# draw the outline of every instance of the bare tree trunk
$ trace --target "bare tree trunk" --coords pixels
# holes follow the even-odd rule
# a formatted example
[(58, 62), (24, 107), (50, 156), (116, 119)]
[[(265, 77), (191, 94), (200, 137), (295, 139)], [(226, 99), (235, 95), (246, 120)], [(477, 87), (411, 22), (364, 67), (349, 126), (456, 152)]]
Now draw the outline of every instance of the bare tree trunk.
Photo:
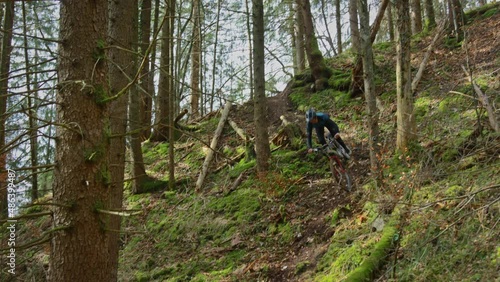
[(425, 6), (424, 4), (426, 16), (426, 27), (428, 30), (432, 30), (436, 25), (435, 11), (434, 10), (433, 0), (425, 0)]
[(210, 111), (213, 111), (213, 107), (215, 95), (216, 95), (215, 84), (215, 80), (217, 76), (217, 45), (219, 44), (218, 40), (220, 25), (220, 18), (222, 6), (221, 0), (217, 0), (217, 13), (215, 27), (215, 37), (213, 47), (214, 45), (213, 55), (212, 76), (212, 82), (210, 95)]
[(341, 12), (341, 1), (339, 0), (335, 0), (335, 6), (336, 12), (335, 10), (336, 15), (335, 20), (336, 20), (336, 24), (337, 36), (336, 34), (337, 40), (337, 44), (338, 52), (340, 55), (343, 51), (342, 41), (342, 37)]
[(191, 55), (191, 118), (194, 119), (200, 116), (199, 106), (199, 102), (201, 94), (200, 87), (200, 75), (201, 53), (201, 25), (200, 0), (193, 0), (192, 8), (193, 12), (192, 20), (193, 24), (192, 46)]
[[(155, 77), (149, 74), (153, 70), (154, 64), (149, 59), (150, 54), (147, 53), (150, 43), (151, 29), (151, 20), (152, 6), (151, 0), (142, 0), (140, 14), (140, 40), (139, 44), (140, 48), (140, 52), (145, 61), (144, 66), (141, 71), (141, 78), (139, 82), (142, 103), (140, 108), (141, 112), (142, 130), (142, 139), (148, 139), (151, 134), (152, 104), (154, 89), (154, 85), (152, 81)], [(158, 22), (158, 19), (154, 20)]]
[(419, 0), (411, 0), (411, 16), (412, 30), (413, 34), (421, 33), (422, 29), (422, 18), (421, 5), (421, 1)]
[(253, 41), (252, 37), (251, 18), (251, 11), (249, 5), (249, 0), (245, 0), (246, 7), (246, 11), (248, 15), (246, 18), (247, 32), (248, 41), (249, 47), (249, 71), (248, 69), (249, 74), (250, 94), (250, 100), (254, 100), (254, 94), (253, 75), (254, 77), (253, 68)]
[(457, 42), (461, 42), (464, 38), (464, 34), (462, 28), (465, 25), (464, 20), (464, 14), (462, 5), (459, 0), (449, 0), (449, 9), (451, 25), (449, 25), (453, 27), (453, 32), (454, 34), (457, 38)]
[(254, 76), (254, 85), (255, 89), (254, 106), (255, 141), (256, 149), (256, 161), (258, 174), (266, 174), (269, 168), (270, 151), (268, 130), (267, 107), (265, 92), (265, 65), (264, 42), (264, 13), (263, 0), (253, 0), (252, 10), (253, 24), (253, 36)]
[(304, 22), (302, 14), (302, 9), (301, 9), (299, 4), (297, 4), (296, 9), (295, 16), (297, 29), (296, 38), (296, 51), (295, 55), (297, 62), (297, 69), (298, 73), (300, 73), (304, 71), (306, 66), (306, 60), (305, 39)]
[[(176, 98), (176, 91), (174, 87), (174, 81), (173, 76), (174, 72), (173, 63), (171, 68), (170, 85), (170, 91), (169, 100), (170, 98), (169, 107), (169, 126), (168, 130), (169, 152), (169, 187), (172, 191), (175, 186), (175, 163), (174, 146), (175, 142), (174, 131), (174, 114), (177, 110), (176, 103), (178, 102)], [(171, 33), (169, 34), (174, 34), (174, 24), (176, 1), (174, 0), (169, 0), (170, 5), (171, 25)], [(173, 49), (172, 47), (171, 56), (174, 59)], [(171, 46), (174, 46), (173, 38), (172, 37)]]
[(357, 0), (349, 0), (349, 20), (351, 35), (351, 41), (352, 49), (355, 54), (359, 53), (360, 40), (359, 27), (358, 17), (357, 4)]
[(413, 101), (413, 96), (411, 90), (411, 66), (410, 62), (411, 56), (410, 46), (411, 36), (410, 18), (409, 11), (409, 0), (396, 1), (397, 14), (398, 14), (397, 22), (398, 32), (397, 57), (396, 77), (397, 81), (397, 139), (396, 148), (402, 151), (405, 151), (410, 143), (416, 139), (416, 123), (413, 111), (414, 106)]
[(312, 17), (310, 4), (309, 0), (297, 0), (297, 4), (299, 5), (301, 12), (304, 26), (305, 42), (305, 47), (310, 67), (312, 71), (312, 75), (315, 80), (315, 89), (319, 91), (323, 90), (327, 85), (328, 80), (331, 74), (331, 72), (326, 65), (322, 54), (319, 48), (316, 36), (313, 22)]
[(110, 182), (108, 158), (109, 147), (108, 130), (109, 115), (108, 106), (104, 100), (109, 94), (108, 83), (108, 67), (106, 61), (106, 47), (103, 41), (107, 37), (108, 1), (61, 0), (60, 33), (59, 60), (58, 73), (60, 87), (57, 94), (58, 114), (58, 124), (66, 125), (57, 128), (57, 137), (53, 192), (53, 202), (59, 204), (53, 207), (53, 230), (57, 230), (52, 233), (49, 281), (112, 281), (110, 266), (110, 255), (108, 251), (108, 235), (105, 223), (108, 217), (98, 211), (109, 208)]
[[(131, 78), (135, 75), (137, 66), (135, 53), (138, 39), (137, 27), (138, 11), (138, 4), (137, 0), (119, 1), (109, 1), (109, 20), (108, 32), (110, 39), (110, 45), (114, 47), (109, 49), (108, 56), (111, 61), (109, 68), (109, 74), (110, 92), (114, 95), (127, 86)], [(111, 182), (110, 191), (110, 200), (109, 205), (112, 210), (122, 210), (123, 199), (126, 141), (128, 94), (123, 94), (110, 104), (110, 127), (111, 133), (109, 158)], [(112, 214), (109, 223), (109, 229), (114, 230), (109, 235), (110, 270), (113, 282), (117, 280), (118, 270), (118, 264), (119, 246), (121, 223), (121, 217)], [(147, 60), (144, 68), (148, 68)], [(142, 78), (147, 78), (147, 74)], [(141, 108), (145, 109), (142, 104)]]
[(166, 17), (162, 30), (162, 41), (160, 63), (160, 71), (158, 91), (157, 102), (157, 108), (155, 126), (153, 137), (152, 139), (156, 141), (166, 141), (168, 137), (169, 113), (170, 104), (169, 105), (172, 86), (171, 84), (172, 80), (172, 75), (171, 71), (173, 58), (171, 56), (173, 46), (172, 44), (173, 36), (171, 26), (172, 23), (170, 19), (171, 15), (171, 8), (169, 4), (167, 6), (164, 17)]
[[(37, 72), (31, 72), (30, 61), (32, 64), (34, 60), (36, 62), (32, 65), (36, 65), (38, 60), (36, 47), (35, 50), (35, 56), (33, 61), (30, 59), (28, 52), (29, 48), (27, 34), (26, 7), (25, 2), (22, 2), (23, 28), (23, 35), (24, 51), (26, 74), (26, 85), (29, 114), (28, 116), (30, 143), (30, 155), (32, 170), (31, 202), (35, 202), (39, 195), (38, 190), (38, 174), (37, 170), (38, 162), (38, 149), (37, 126), (37, 90), (33, 91), (33, 98), (32, 95), (32, 89), (31, 87), (32, 83), (37, 88), (36, 78)], [(33, 83), (31, 80), (31, 73), (33, 73), (35, 77)]]
[(379, 131), (378, 121), (379, 113), (376, 104), (376, 96), (374, 82), (374, 63), (372, 45), (372, 41), (370, 36), (369, 13), (367, 0), (359, 0), (358, 4), (360, 19), (360, 24), (361, 54), (364, 68), (364, 90), (366, 103), (366, 107), (368, 119), (369, 138), (370, 160), (372, 174), (379, 180), (380, 167), (379, 158), (380, 149), (378, 145), (379, 141)]
[(387, 7), (386, 15), (388, 27), (389, 32), (389, 36), (390, 42), (394, 42), (395, 38), (394, 26), (393, 19), (393, 15), (392, 10), (393, 4), (391, 3), (389, 3)]
[(129, 119), (130, 141), (130, 146), (132, 162), (132, 171), (131, 169), (132, 177), (132, 194), (142, 193), (143, 189), (143, 185), (148, 179), (145, 168), (142, 151), (141, 142), (141, 136), (140, 131), (141, 127), (140, 116), (140, 98), (139, 94), (136, 89), (132, 88), (129, 94)]
[[(5, 129), (7, 114), (6, 116), (7, 106), (7, 97), (10, 67), (10, 60), (12, 49), (12, 33), (14, 18), (14, 1), (8, 1), (5, 5), (4, 23), (2, 27), (4, 31), (1, 42), (0, 67), (0, 144), (0, 149), (4, 149), (6, 140)], [(7, 188), (7, 169), (6, 165), (7, 161), (7, 153), (5, 152), (0, 155), (0, 219), (6, 218), (8, 215)]]

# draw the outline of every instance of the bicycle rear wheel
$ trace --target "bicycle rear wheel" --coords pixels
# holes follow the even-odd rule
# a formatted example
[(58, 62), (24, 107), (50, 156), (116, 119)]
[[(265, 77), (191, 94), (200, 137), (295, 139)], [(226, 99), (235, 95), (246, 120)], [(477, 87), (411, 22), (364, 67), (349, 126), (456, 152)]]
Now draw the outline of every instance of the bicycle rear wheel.
[(337, 184), (345, 190), (349, 192), (352, 190), (352, 179), (348, 172), (344, 167), (341, 160), (337, 157), (331, 157), (330, 160), (330, 169), (332, 173), (333, 177)]

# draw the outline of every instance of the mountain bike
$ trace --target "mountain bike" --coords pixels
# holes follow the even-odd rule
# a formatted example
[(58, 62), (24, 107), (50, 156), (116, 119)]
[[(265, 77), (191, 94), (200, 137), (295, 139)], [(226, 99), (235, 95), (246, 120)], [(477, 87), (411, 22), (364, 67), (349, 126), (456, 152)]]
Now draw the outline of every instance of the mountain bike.
[(329, 164), (334, 180), (338, 185), (344, 189), (349, 192), (352, 190), (352, 186), (353, 180), (347, 168), (347, 163), (350, 157), (342, 146), (338, 142), (335, 138), (327, 135), (327, 144), (312, 150), (316, 152), (326, 156), (329, 160)]

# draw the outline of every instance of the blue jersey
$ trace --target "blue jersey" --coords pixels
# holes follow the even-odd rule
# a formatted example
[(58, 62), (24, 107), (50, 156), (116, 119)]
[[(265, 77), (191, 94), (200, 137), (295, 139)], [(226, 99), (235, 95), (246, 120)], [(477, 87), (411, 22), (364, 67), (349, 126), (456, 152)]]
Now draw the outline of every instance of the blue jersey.
[(326, 141), (324, 137), (324, 128), (326, 127), (329, 131), (332, 136), (336, 136), (334, 135), (340, 132), (337, 124), (332, 120), (330, 118), (328, 114), (320, 112), (315, 113), (319, 122), (315, 123), (307, 122), (306, 126), (307, 140), (307, 147), (310, 148), (312, 147), (312, 137), (311, 139), (312, 131), (313, 127), (318, 135), (319, 143), (322, 144), (326, 144)]

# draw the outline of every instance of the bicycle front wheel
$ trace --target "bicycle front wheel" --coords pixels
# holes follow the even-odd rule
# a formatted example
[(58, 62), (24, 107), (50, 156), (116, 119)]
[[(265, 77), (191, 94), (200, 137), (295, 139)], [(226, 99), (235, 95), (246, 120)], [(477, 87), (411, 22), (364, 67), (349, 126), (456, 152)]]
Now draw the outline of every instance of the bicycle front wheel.
[(352, 179), (347, 170), (339, 159), (335, 157), (330, 159), (330, 167), (333, 177), (333, 178), (337, 185), (341, 187), (345, 190), (349, 192), (352, 190)]

